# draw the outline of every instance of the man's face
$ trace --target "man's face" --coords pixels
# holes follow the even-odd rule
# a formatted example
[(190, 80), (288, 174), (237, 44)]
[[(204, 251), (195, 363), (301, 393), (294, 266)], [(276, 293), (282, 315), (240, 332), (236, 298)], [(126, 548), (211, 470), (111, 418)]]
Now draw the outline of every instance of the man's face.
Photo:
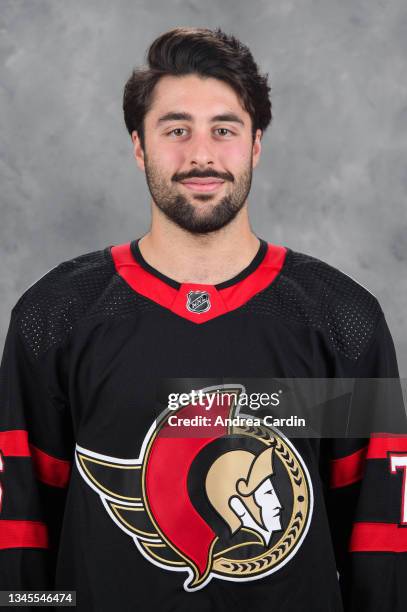
[(271, 532), (281, 530), (281, 516), (282, 506), (272, 483), (271, 478), (268, 478), (258, 487), (254, 494), (254, 498), (258, 506), (260, 506), (263, 523), (267, 530)]
[(166, 76), (161, 78), (155, 87), (152, 104), (144, 119), (144, 152), (141, 147), (137, 132), (132, 133), (135, 156), (139, 167), (145, 171), (148, 185), (154, 202), (167, 217), (179, 226), (192, 233), (208, 233), (224, 227), (233, 219), (245, 204), (251, 185), (252, 171), (259, 158), (261, 130), (257, 131), (254, 143), (250, 115), (245, 111), (233, 89), (224, 82), (214, 78), (201, 78), (195, 74), (180, 77)]

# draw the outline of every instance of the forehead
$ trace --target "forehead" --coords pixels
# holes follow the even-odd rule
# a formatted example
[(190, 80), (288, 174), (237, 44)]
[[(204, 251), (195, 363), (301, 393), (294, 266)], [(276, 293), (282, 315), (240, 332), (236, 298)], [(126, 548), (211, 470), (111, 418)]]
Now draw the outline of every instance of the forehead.
[(174, 76), (166, 75), (159, 80), (154, 89), (151, 105), (147, 115), (156, 116), (170, 111), (185, 112), (198, 116), (207, 116), (216, 115), (227, 111), (237, 113), (246, 123), (250, 118), (233, 88), (221, 80), (211, 77), (202, 77), (198, 75), (192, 75)]
[(273, 486), (270, 478), (267, 478), (258, 488), (258, 492), (261, 493), (263, 493), (267, 491), (271, 491), (273, 488)]

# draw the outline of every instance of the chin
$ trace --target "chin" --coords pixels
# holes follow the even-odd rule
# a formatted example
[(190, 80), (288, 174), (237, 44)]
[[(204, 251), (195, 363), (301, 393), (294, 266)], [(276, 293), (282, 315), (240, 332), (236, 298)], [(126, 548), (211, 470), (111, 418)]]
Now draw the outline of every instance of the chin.
[(196, 194), (193, 196), (194, 200), (207, 201), (213, 200), (215, 198), (215, 194)]
[(273, 531), (279, 531), (283, 528), (281, 526), (281, 522), (280, 518), (279, 518), (270, 522), (270, 530)]

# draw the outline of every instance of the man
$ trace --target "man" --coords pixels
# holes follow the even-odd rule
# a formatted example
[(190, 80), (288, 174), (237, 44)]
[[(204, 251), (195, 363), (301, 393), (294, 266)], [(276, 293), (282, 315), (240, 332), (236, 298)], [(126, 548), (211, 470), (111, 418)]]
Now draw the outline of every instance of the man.
[[(135, 70), (124, 88), (124, 115), (138, 167), (145, 173), (152, 198), (152, 224), (146, 235), (62, 262), (28, 289), (13, 308), (2, 363), (0, 455), (1, 483), (0, 545), (1, 589), (75, 589), (78, 610), (284, 610), (289, 611), (406, 610), (407, 594), (405, 586), (407, 541), (401, 512), (407, 455), (405, 436), (323, 440), (304, 437), (293, 440), (264, 421), (251, 424), (241, 401), (245, 391), (266, 389), (279, 398), (292, 390), (288, 379), (398, 379), (398, 372), (393, 342), (378, 300), (351, 278), (318, 259), (266, 241), (252, 232), (247, 211), (253, 169), (259, 161), (263, 134), (271, 120), (270, 89), (246, 46), (219, 30), (175, 29), (160, 36), (150, 47), (147, 67)], [(167, 403), (170, 392), (186, 396), (173, 410)], [(243, 421), (230, 425), (227, 419), (241, 414)], [(275, 403), (264, 408), (263, 414), (275, 414)], [(195, 391), (201, 391), (201, 403), (195, 403)], [(347, 429), (356, 410), (347, 413)], [(376, 404), (368, 387), (369, 406)], [(183, 425), (172, 426), (171, 414)]]

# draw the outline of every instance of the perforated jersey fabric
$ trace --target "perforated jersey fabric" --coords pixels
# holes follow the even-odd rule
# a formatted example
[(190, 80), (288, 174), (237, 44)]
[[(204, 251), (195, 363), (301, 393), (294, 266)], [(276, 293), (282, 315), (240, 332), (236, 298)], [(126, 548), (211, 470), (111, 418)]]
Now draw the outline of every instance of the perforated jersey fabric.
[[(380, 306), (375, 296), (357, 282), (339, 270), (314, 257), (288, 249), (285, 264), (276, 281), (257, 293), (239, 309), (239, 313), (270, 317), (324, 331), (335, 349), (352, 361), (356, 361), (370, 341), (381, 312)], [(95, 315), (124, 316), (139, 312), (160, 310), (154, 302), (133, 291), (116, 273), (108, 247), (62, 263), (47, 274), (24, 295), (16, 305), (15, 310), (21, 311), (19, 316), (22, 333), (31, 351), (37, 355), (47, 350), (51, 345), (63, 342), (77, 321), (84, 317)]]
[[(258, 254), (236, 277), (218, 285), (176, 282), (144, 262), (137, 240), (107, 247), (62, 262), (26, 290), (12, 310), (0, 371), (0, 581), (1, 589), (76, 590), (76, 609), (86, 612), (134, 611), (235, 612), (280, 610), (286, 612), (404, 612), (407, 608), (407, 530), (403, 528), (403, 457), (407, 457), (407, 437), (398, 429), (349, 438), (296, 437), (267, 423), (278, 409), (274, 404), (255, 411), (262, 423), (214, 424), (204, 430), (170, 429), (170, 418), (246, 416), (237, 399), (256, 391), (291, 392), (293, 380), (358, 380), (350, 414), (369, 424), (369, 415), (383, 410), (405, 420), (404, 406), (367, 386), (367, 401), (359, 401), (364, 379), (399, 379), (394, 344), (378, 299), (356, 281), (324, 261), (260, 239)], [(201, 390), (207, 403), (214, 389), (223, 397), (234, 391), (224, 406), (218, 398), (211, 408), (196, 407), (191, 399), (193, 390)], [(328, 412), (348, 404), (346, 395), (321, 407)], [(188, 400), (169, 407), (170, 395), (188, 394)]]
[(13, 309), (18, 315), (22, 334), (28, 347), (36, 357), (45, 352), (52, 346), (62, 344), (72, 331), (74, 325), (82, 318), (96, 314), (120, 316), (146, 310), (155, 309), (155, 305), (132, 291), (115, 272), (109, 248), (88, 253), (59, 264), (36, 283), (21, 297)]
[(259, 293), (243, 307), (242, 311), (266, 315), (300, 323), (311, 327), (325, 330), (335, 349), (351, 360), (357, 361), (373, 334), (381, 309), (376, 297), (350, 277), (326, 263), (314, 257), (289, 250), (283, 271), (272, 285)]

